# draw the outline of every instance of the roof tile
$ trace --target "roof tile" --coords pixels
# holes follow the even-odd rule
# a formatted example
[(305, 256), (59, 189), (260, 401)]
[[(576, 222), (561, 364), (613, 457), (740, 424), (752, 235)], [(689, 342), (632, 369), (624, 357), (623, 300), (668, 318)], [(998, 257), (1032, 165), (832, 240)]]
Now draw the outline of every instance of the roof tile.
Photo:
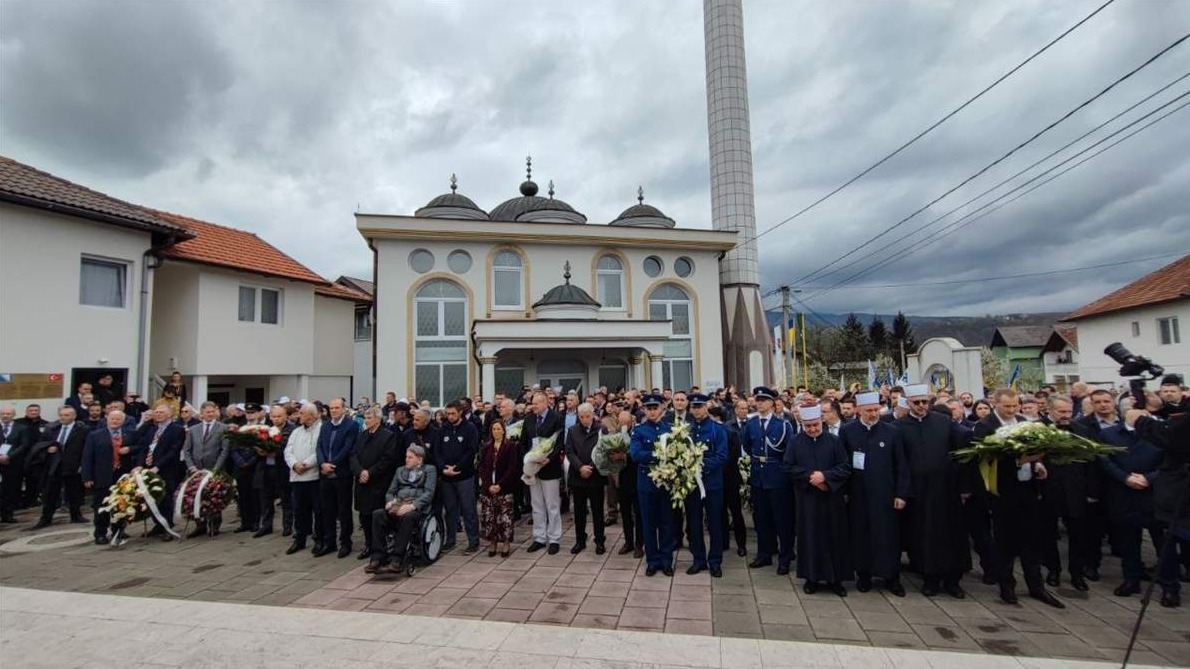
[(1063, 318), (1062, 321), (1072, 321), (1143, 306), (1190, 298), (1190, 254), (1145, 276), (1079, 309)]

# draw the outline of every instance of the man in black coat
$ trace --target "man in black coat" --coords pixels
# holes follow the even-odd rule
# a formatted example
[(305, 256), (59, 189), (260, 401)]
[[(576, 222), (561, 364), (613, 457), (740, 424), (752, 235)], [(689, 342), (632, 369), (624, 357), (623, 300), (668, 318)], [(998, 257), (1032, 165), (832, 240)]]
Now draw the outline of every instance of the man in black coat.
[[(1042, 461), (1043, 455), (1025, 455), (1018, 457), (1008, 456), (1000, 458), (996, 465), (995, 492), (990, 488), (993, 516), (993, 535), (996, 548), (1001, 600), (1009, 604), (1016, 604), (1014, 565), (1019, 556), (1029, 596), (1055, 608), (1065, 608), (1064, 604), (1045, 588), (1041, 574), (1042, 544), (1046, 535), (1045, 516), (1041, 502), (1039, 482), (1048, 478), (1048, 470)], [(1016, 391), (1004, 387), (993, 394), (993, 411), (974, 426), (974, 439), (979, 440), (994, 434), (998, 429), (1028, 422), (1026, 417), (1019, 414), (1020, 400)]]
[[(100, 510), (102, 503), (115, 481), (132, 470), (139, 454), (134, 433), (126, 428), (125, 417), (122, 411), (112, 411), (106, 416), (106, 425), (89, 433), (84, 446), (81, 474), (84, 488), (91, 493), (94, 528), (94, 542), (98, 545), (105, 545), (114, 540), (116, 546), (123, 542), (124, 535), (120, 526), (109, 540), (108, 533), (112, 521), (109, 514)], [(164, 498), (157, 508), (168, 507), (168, 498)]]
[(743, 435), (748, 416), (747, 400), (739, 399), (734, 401), (733, 406), (725, 407), (727, 412), (725, 425), (728, 435), (728, 460), (723, 469), (724, 484), (724, 528), (730, 527), (737, 546), (737, 554), (742, 557), (747, 555), (747, 529), (744, 519), (741, 492), (742, 479), (739, 464), (743, 449)]
[(24, 470), (23, 464), (25, 455), (33, 443), (34, 432), (24, 425), (17, 423), (15, 419), (15, 409), (10, 406), (0, 407), (0, 523), (15, 523), (15, 510), (20, 507), (21, 487)]
[(565, 456), (569, 463), (568, 485), (573, 496), (575, 516), (574, 523), (576, 542), (570, 553), (577, 554), (585, 549), (587, 537), (586, 519), (589, 507), (593, 519), (595, 551), (598, 556), (604, 554), (606, 549), (604, 506), (603, 502), (606, 479), (595, 467), (592, 457), (593, 451), (601, 436), (601, 426), (595, 419), (593, 407), (585, 403), (577, 407), (578, 421), (565, 434)]
[[(1049, 475), (1041, 490), (1043, 509), (1046, 515), (1043, 560), (1047, 568), (1046, 583), (1056, 588), (1060, 583), (1061, 564), (1057, 544), (1058, 538), (1057, 523), (1060, 518), (1068, 534), (1067, 558), (1071, 584), (1076, 590), (1087, 591), (1086, 570), (1099, 556), (1099, 535), (1093, 522), (1098, 515), (1098, 503), (1101, 496), (1101, 475), (1096, 462), (1048, 465)], [(1089, 429), (1073, 420), (1074, 406), (1071, 398), (1061, 395), (1052, 395), (1048, 400), (1048, 419), (1056, 427), (1090, 439)]]
[[(151, 419), (145, 422), (137, 432), (135, 438), (138, 448), (135, 454), (137, 460), (136, 465), (148, 468), (155, 468), (165, 483), (165, 504), (171, 508), (173, 497), (186, 474), (186, 467), (182, 459), (182, 453), (187, 437), (186, 427), (172, 419), (172, 409), (167, 405), (160, 405), (152, 410)], [(162, 536), (163, 540), (170, 541), (170, 535), (164, 526), (155, 521), (155, 526), (149, 536)], [(172, 526), (172, 514), (166, 514), (165, 519)]]
[(471, 555), (479, 550), (479, 532), (476, 502), (476, 460), (479, 449), (479, 431), (474, 422), (463, 417), (464, 404), (457, 400), (446, 407), (446, 421), (439, 427), (437, 444), (432, 460), (438, 472), (438, 489), (445, 517), (446, 532), (443, 550), (448, 551), (455, 546), (461, 518), (468, 542), (464, 554)]
[(20, 497), (17, 508), (29, 508), (37, 505), (38, 497), (41, 491), (44, 476), (46, 456), (43, 445), (39, 453), (35, 445), (44, 444), (41, 438), (42, 432), (49, 423), (41, 415), (41, 406), (35, 403), (26, 406), (24, 416), (15, 420), (14, 423), (24, 428), (28, 442), (20, 454), (23, 483), (23, 491)]
[(31, 529), (39, 529), (50, 525), (59, 503), (61, 491), (65, 489), (65, 498), (70, 512), (70, 522), (79, 524), (90, 522), (82, 514), (83, 491), (81, 475), (82, 456), (87, 435), (87, 428), (77, 420), (77, 412), (72, 406), (64, 406), (58, 410), (59, 421), (48, 425), (40, 438), (47, 443), (46, 476), (42, 494), (43, 502), (41, 517)]
[(384, 508), (386, 493), (398, 463), (404, 461), (404, 449), (400, 443), (400, 437), (383, 426), (383, 415), (379, 408), (369, 408), (364, 411), (364, 429), (360, 431), (349, 459), (354, 480), (354, 502), (365, 538), (364, 547), (358, 555), (358, 559), (366, 559), (371, 555), (372, 537), (371, 517), (374, 510)]
[(282, 509), (282, 537), (291, 536), (293, 529), (292, 500), (289, 487), (289, 471), (285, 463), (283, 451), (295, 426), (288, 421), (288, 416), (285, 406), (275, 405), (269, 408), (269, 424), (281, 432), (278, 452), (271, 454), (257, 448), (257, 462), (251, 486), (258, 496), (260, 513), (259, 527), (252, 537), (259, 538), (272, 533), (276, 504), (275, 500), (279, 498)]
[(525, 419), (521, 439), (523, 453), (527, 453), (535, 447), (537, 439), (554, 438), (553, 446), (534, 483), (529, 486), (533, 518), (533, 541), (526, 552), (535, 552), (547, 547), (549, 554), (559, 553), (562, 534), (561, 517), (561, 487), (564, 441), (562, 433), (564, 426), (562, 417), (549, 408), (549, 402), (544, 393), (538, 392), (532, 396), (532, 412)]

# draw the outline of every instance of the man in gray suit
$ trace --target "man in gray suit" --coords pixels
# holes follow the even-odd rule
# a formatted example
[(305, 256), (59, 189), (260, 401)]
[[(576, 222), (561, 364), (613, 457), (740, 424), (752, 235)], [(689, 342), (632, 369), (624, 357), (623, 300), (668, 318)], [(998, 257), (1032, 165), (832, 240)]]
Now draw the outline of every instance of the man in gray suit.
[[(188, 475), (200, 470), (208, 470), (214, 472), (222, 471), (229, 451), (228, 445), (221, 439), (226, 426), (219, 422), (219, 407), (213, 402), (208, 401), (201, 405), (200, 416), (201, 422), (189, 428), (183, 453), (183, 460), (187, 468)], [(200, 520), (188, 537), (193, 538), (208, 533), (207, 523)], [(212, 534), (218, 534), (221, 519), (221, 514), (213, 518)]]

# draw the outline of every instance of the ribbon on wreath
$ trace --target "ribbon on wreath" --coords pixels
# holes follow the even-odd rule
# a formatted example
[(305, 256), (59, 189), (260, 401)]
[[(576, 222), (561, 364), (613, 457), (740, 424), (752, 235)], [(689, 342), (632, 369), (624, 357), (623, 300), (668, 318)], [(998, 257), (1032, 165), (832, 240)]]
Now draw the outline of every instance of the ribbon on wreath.
[(986, 490), (993, 496), (998, 496), (998, 458), (982, 458), (979, 463), (978, 468)]
[(134, 478), (138, 491), (141, 495), (154, 519), (167, 533), (175, 538), (181, 538), (173, 529), (171, 525), (164, 517), (159, 509), (155, 500), (145, 484), (143, 470), (138, 470)]
[(186, 519), (184, 515), (185, 492), (191, 480), (198, 476), (202, 477), (195, 495), (192, 511), (193, 518), (200, 518), (202, 495), (208, 483), (213, 476), (213, 472), (208, 470), (202, 470), (191, 475), (182, 483), (177, 492), (174, 513), (174, 522), (179, 523)]

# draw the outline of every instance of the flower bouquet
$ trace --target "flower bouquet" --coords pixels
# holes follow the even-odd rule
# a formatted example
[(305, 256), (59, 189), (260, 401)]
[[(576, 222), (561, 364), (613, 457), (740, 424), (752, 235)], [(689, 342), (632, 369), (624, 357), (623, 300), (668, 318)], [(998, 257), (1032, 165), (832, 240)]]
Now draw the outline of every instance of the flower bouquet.
[(178, 490), (174, 517), (176, 523), (186, 520), (204, 521), (222, 512), (235, 497), (236, 488), (234, 479), (224, 472), (214, 472), (207, 470), (199, 470), (190, 475), (180, 486)]
[(696, 488), (705, 498), (705, 491), (701, 477), (704, 455), (707, 449), (706, 444), (694, 442), (690, 435), (690, 426), (686, 423), (680, 423), (673, 426), (670, 431), (664, 434), (654, 443), (653, 454), (654, 458), (649, 467), (648, 476), (656, 485), (669, 493), (672, 506), (676, 509), (682, 508), (686, 499)]
[(602, 435), (592, 452), (592, 460), (596, 469), (601, 475), (610, 476), (617, 474), (626, 466), (626, 460), (614, 460), (611, 456), (617, 453), (627, 453), (630, 442), (629, 436), (625, 432), (617, 431), (609, 434)]
[(750, 479), (751, 467), (751, 456), (747, 453), (743, 453), (737, 462), (737, 467), (740, 477), (740, 486), (739, 493), (742, 505), (748, 508), (752, 508)]
[(1000, 457), (1010, 457), (1017, 461), (1023, 456), (1043, 455), (1047, 464), (1062, 465), (1080, 462), (1089, 462), (1127, 449), (1105, 445), (1045, 423), (1035, 422), (1023, 422), (1015, 425), (1002, 427), (970, 447), (954, 451), (952, 455), (962, 463), (978, 461), (979, 469), (987, 490), (993, 494), (997, 494), (998, 465)]
[(247, 450), (255, 454), (259, 448), (268, 455), (274, 455), (280, 452), (284, 446), (281, 430), (273, 426), (259, 425), (244, 425), (237, 429), (224, 431), (223, 438), (232, 448)]
[[(99, 511), (108, 513), (113, 523), (127, 523), (147, 520), (152, 517), (158, 503), (165, 497), (165, 482), (158, 474), (144, 469), (138, 468), (132, 472), (124, 475), (110, 487), (109, 495), (103, 499)], [(150, 501), (154, 508), (150, 510)]]
[(536, 445), (527, 452), (523, 459), (523, 471), (522, 480), (528, 485), (533, 485), (537, 482), (536, 475), (548, 461), (556, 442), (556, 437), (538, 438)]
[(522, 435), (525, 422), (523, 419), (513, 424), (506, 427), (506, 437), (508, 440), (519, 441)]

